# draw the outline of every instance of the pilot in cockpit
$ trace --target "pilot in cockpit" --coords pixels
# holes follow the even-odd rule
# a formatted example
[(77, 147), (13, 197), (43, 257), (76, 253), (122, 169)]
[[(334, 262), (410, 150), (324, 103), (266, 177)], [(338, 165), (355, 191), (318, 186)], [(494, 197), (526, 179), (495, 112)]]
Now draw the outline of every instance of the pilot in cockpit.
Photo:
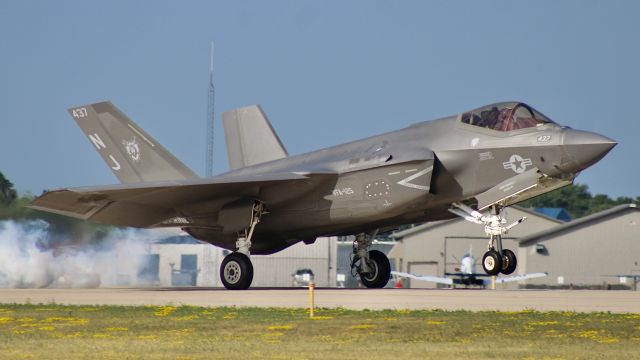
[(487, 127), (494, 130), (499, 118), (500, 112), (497, 107), (493, 106), (490, 110), (484, 111), (481, 112), (481, 118), (480, 122), (478, 126), (485, 127)]

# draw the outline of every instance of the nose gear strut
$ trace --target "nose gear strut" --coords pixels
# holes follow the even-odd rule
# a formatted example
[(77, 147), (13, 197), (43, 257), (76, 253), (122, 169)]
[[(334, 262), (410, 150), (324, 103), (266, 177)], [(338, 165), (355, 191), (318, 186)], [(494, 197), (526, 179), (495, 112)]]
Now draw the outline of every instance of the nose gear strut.
[(497, 205), (492, 205), (490, 215), (485, 215), (470, 207), (461, 203), (453, 203), (449, 211), (454, 214), (459, 216), (466, 220), (480, 225), (484, 225), (485, 234), (489, 237), (488, 251), (484, 254), (482, 264), (486, 273), (490, 275), (496, 275), (500, 273), (509, 275), (515, 271), (517, 264), (517, 260), (515, 254), (510, 249), (503, 249), (502, 236), (508, 233), (510, 229), (523, 222), (526, 218), (526, 216), (508, 225), (506, 219), (501, 216), (502, 208)]

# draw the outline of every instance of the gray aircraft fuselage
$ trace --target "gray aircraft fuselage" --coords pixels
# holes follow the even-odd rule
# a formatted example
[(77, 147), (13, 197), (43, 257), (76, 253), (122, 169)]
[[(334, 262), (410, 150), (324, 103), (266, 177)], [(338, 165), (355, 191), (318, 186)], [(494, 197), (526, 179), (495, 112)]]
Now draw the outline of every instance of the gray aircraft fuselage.
[[(304, 181), (294, 181), (242, 190), (244, 197), (264, 202), (267, 210), (254, 234), (252, 254), (265, 254), (277, 251), (301, 240), (312, 242), (319, 236), (354, 234), (378, 229), (385, 230), (405, 224), (450, 218), (454, 216), (448, 210), (453, 202), (477, 203), (474, 197), (484, 194), (492, 199), (488, 204), (509, 205), (571, 183), (579, 172), (601, 159), (617, 143), (598, 134), (560, 126), (526, 105), (519, 103), (504, 103), (492, 105), (456, 116), (418, 123), (400, 130), (312, 152), (233, 170), (215, 177), (221, 179), (250, 175), (291, 172), (313, 175)], [(195, 222), (183, 228), (196, 238), (233, 250), (236, 239), (236, 232), (226, 232), (214, 225), (200, 226)], [(521, 175), (534, 171), (538, 177), (536, 186), (512, 194), (510, 188), (517, 186)], [(206, 212), (200, 204), (180, 209), (185, 216), (203, 217)], [(496, 126), (497, 115), (492, 117), (490, 111), (510, 109), (512, 116)], [(496, 192), (504, 191), (505, 197), (495, 197)]]

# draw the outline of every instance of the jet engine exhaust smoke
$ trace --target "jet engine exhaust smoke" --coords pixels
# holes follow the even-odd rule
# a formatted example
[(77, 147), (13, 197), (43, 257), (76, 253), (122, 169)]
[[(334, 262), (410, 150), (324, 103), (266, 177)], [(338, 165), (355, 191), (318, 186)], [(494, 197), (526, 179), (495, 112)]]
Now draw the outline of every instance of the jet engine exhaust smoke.
[(140, 286), (135, 276), (143, 265), (144, 255), (149, 254), (150, 244), (163, 235), (151, 230), (125, 229), (115, 228), (100, 242), (70, 246), (50, 246), (49, 224), (42, 220), (19, 221), (7, 220), (0, 222), (0, 288), (80, 287), (119, 286), (126, 284)]

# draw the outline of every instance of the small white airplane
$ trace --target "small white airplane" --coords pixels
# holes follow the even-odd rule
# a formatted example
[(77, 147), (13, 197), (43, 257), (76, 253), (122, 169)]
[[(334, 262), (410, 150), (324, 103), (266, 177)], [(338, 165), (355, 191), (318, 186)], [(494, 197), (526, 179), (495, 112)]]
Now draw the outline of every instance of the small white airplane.
[[(445, 273), (445, 277), (440, 277), (393, 271), (391, 273), (396, 276), (403, 278), (407, 278), (416, 280), (436, 283), (448, 285), (452, 287), (456, 285), (473, 286), (478, 286), (485, 287), (491, 284), (491, 276), (484, 273), (477, 273), (474, 271), (476, 267), (476, 258), (472, 255), (471, 250), (464, 254), (461, 260), (460, 268), (455, 273)], [(513, 276), (501, 277), (496, 277), (495, 283), (505, 283), (543, 277), (549, 274), (542, 272), (538, 273), (533, 273)]]

